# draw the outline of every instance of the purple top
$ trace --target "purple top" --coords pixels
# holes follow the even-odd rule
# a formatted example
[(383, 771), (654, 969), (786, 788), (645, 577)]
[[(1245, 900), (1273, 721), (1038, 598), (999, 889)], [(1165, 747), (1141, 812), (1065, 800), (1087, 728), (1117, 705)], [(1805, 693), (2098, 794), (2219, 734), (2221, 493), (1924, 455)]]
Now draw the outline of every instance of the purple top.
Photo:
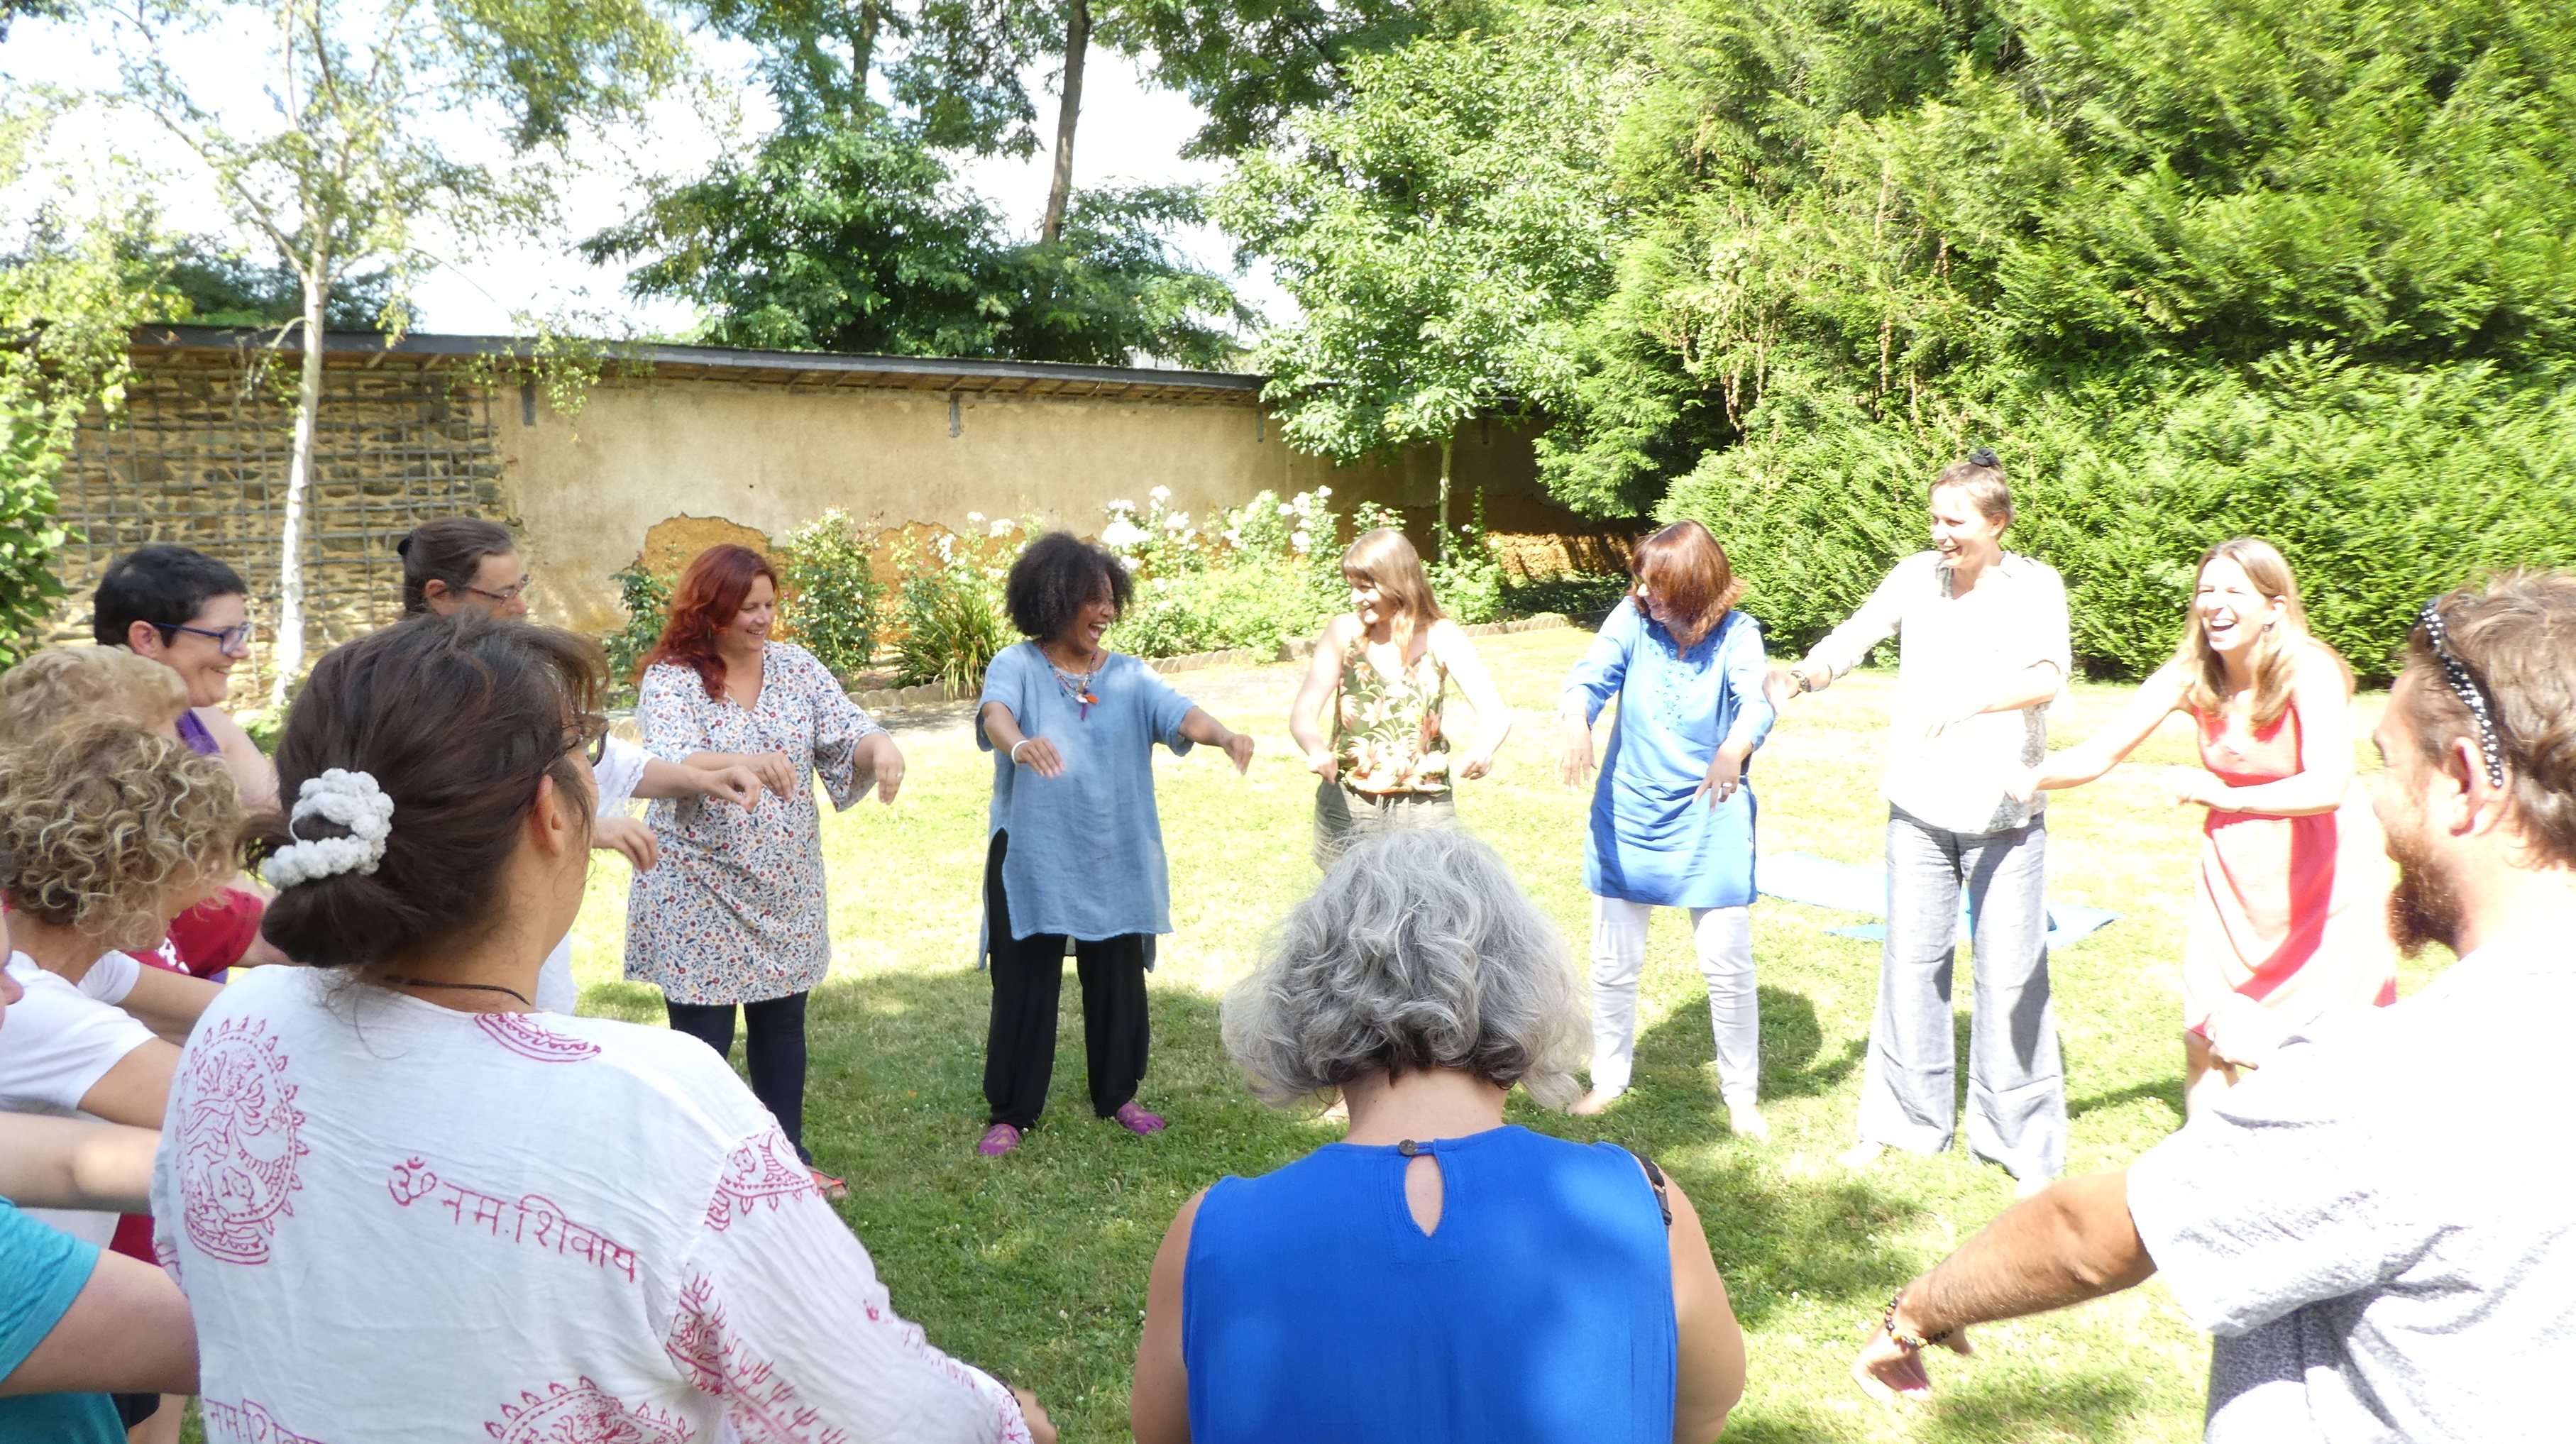
[(196, 715), (194, 708), (182, 710), (177, 720), (177, 732), (180, 739), (200, 756), (215, 756), (220, 754), (220, 745)]

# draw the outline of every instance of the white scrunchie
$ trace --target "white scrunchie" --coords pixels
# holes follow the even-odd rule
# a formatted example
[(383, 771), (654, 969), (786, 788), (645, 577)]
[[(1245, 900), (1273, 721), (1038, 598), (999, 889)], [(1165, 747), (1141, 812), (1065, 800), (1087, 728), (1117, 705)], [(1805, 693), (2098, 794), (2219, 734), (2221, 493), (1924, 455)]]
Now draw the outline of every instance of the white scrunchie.
[(351, 836), (307, 840), (299, 838), (265, 858), (260, 873), (271, 886), (279, 889), (351, 871), (372, 875), (384, 855), (394, 803), (368, 772), (333, 768), (302, 782), (289, 819), (288, 832), (292, 838), (295, 823), (317, 814), (349, 829)]

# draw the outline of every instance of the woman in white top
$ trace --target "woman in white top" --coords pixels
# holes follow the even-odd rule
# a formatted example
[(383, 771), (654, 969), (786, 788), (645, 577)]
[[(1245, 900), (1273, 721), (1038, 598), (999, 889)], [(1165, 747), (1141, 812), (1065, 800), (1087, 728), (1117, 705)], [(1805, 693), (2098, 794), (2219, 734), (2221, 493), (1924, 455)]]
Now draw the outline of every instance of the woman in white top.
[(2063, 1073), (2050, 995), (2043, 888), (2046, 833), (2042, 799), (2016, 799), (2009, 789), (2046, 752), (2046, 713), (2072, 668), (2064, 584), (2053, 568), (2003, 549), (2001, 536), (2015, 515), (2004, 475), (1992, 451), (1981, 448), (1937, 476), (1928, 493), (1933, 549), (1902, 559), (1858, 612), (1795, 664), (1770, 674), (1773, 705), (1831, 685), (1892, 635), (1900, 638), (1899, 675), (1886, 759), (1888, 910), (1880, 989), (1850, 1166), (1868, 1166), (1886, 1145), (1935, 1154), (1951, 1146), (1956, 1121), (1954, 1035), (1950, 998), (1962, 886), (1973, 921), (1974, 1010), (1970, 1049), (1968, 1141), (1972, 1155), (2004, 1166), (2026, 1194), (2042, 1188), (2063, 1169), (2067, 1128)]
[[(534, 580), (524, 567), (509, 529), (481, 518), (447, 517), (421, 524), (395, 544), (404, 567), (405, 614), (449, 616), (471, 611), (506, 621), (526, 618)], [(638, 871), (655, 868), (660, 852), (650, 827), (625, 813), (629, 800), (698, 797), (721, 799), (743, 809), (755, 806), (763, 790), (760, 777), (748, 765), (698, 767), (650, 756), (639, 746), (611, 736), (595, 771), (597, 803), (591, 847), (620, 852)], [(573, 1013), (579, 1004), (568, 933), (547, 956), (533, 996), (539, 1007), (552, 1012)]]
[(866, 1252), (824, 1201), (773, 1120), (713, 1050), (669, 1030), (537, 1012), (531, 997), (545, 953), (578, 911), (587, 874), (602, 658), (591, 642), (551, 628), (463, 616), (409, 621), (324, 656), (288, 718), (278, 756), (295, 808), (266, 839), (265, 873), (281, 890), (264, 923), (273, 941), (314, 967), (256, 971), (210, 1008), (181, 1059), (152, 1191), (162, 1254), (193, 1305), (210, 1437), (536, 1442), (597, 1437), (649, 1444), (735, 1439), (990, 1441), (1054, 1437), (1034, 1403), (931, 1347), (893, 1308)]

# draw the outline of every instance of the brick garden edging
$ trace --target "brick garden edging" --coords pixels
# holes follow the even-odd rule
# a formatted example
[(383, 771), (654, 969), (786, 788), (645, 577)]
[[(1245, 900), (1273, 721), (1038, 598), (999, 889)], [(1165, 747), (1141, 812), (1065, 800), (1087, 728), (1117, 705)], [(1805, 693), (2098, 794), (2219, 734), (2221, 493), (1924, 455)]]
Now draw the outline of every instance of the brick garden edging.
[[(1148, 665), (1159, 673), (1172, 674), (1219, 666), (1265, 664), (1306, 659), (1312, 652), (1312, 641), (1296, 641), (1274, 649), (1234, 648), (1148, 660)], [(943, 684), (926, 684), (912, 687), (873, 690), (852, 694), (852, 700), (872, 715), (952, 704), (973, 699), (953, 695)], [(1572, 625), (1562, 614), (1547, 613), (1507, 622), (1477, 624), (1462, 628), (1471, 637), (1559, 629)]]

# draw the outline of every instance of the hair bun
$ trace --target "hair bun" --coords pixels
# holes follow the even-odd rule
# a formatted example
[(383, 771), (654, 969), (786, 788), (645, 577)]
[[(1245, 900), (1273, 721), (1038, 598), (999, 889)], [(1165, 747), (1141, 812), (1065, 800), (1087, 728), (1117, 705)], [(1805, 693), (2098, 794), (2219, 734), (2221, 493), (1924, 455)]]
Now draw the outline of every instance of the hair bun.
[(2000, 461), (1995, 451), (1990, 446), (1979, 446), (1969, 452), (1965, 460), (1971, 465), (1991, 469), (2000, 470)]

